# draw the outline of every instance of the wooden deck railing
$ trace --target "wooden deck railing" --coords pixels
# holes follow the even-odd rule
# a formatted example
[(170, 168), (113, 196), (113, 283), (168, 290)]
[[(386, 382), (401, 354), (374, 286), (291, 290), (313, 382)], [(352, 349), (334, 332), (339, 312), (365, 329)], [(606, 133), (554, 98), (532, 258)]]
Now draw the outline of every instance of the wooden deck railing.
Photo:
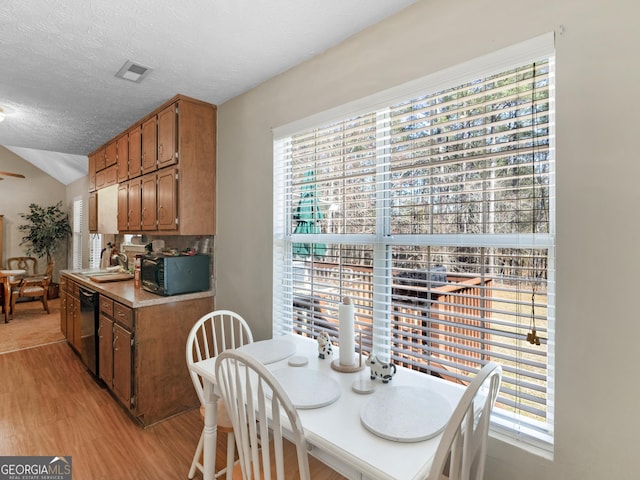
[[(394, 357), (394, 361), (410, 368), (423, 370), (446, 377), (448, 373), (459, 373), (459, 367), (469, 366), (475, 368), (489, 351), (487, 328), (489, 324), (483, 313), (491, 309), (491, 295), (490, 282), (479, 277), (459, 274), (447, 274), (445, 283), (435, 287), (412, 285), (406, 278), (394, 283), (393, 288), (401, 288), (402, 295), (394, 295), (391, 328), (392, 341), (399, 354)], [(363, 329), (365, 340), (365, 351), (371, 346), (371, 321), (373, 298), (373, 268), (357, 266), (342, 267), (327, 263), (314, 263), (313, 277), (314, 289), (294, 295), (294, 327), (298, 333), (314, 336), (321, 330), (328, 330), (336, 339), (338, 325), (337, 308), (343, 296), (349, 295), (355, 304), (356, 322)]]
[[(488, 353), (490, 336), (487, 332), (489, 324), (483, 313), (491, 309), (490, 281), (484, 281), (479, 277), (468, 277), (447, 275), (447, 284), (429, 290), (429, 296), (421, 295), (412, 300), (406, 297), (401, 301), (394, 301), (394, 315), (392, 320), (393, 338), (399, 350), (407, 352), (399, 355), (398, 363), (411, 368), (432, 371), (441, 376), (447, 377), (449, 373), (462, 374), (459, 367), (466, 366), (477, 368), (481, 361)], [(403, 286), (404, 290), (413, 288), (416, 292), (424, 287), (409, 287)]]

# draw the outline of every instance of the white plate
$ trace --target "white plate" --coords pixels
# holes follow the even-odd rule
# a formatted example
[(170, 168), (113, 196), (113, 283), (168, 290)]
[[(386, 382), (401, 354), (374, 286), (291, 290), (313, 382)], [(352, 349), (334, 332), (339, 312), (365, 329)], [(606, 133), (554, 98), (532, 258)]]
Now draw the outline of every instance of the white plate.
[(446, 398), (426, 388), (406, 386), (391, 386), (385, 385), (379, 387), (372, 396), (362, 408), (360, 414), (362, 424), (371, 432), (383, 438), (399, 442), (417, 442), (431, 438), (441, 433), (444, 429), (454, 410)]
[[(307, 368), (297, 368), (293, 367), (276, 370), (272, 372), (293, 403), (296, 408), (303, 409), (309, 409), (320, 408), (334, 403), (340, 396), (341, 392), (341, 388), (338, 382), (325, 374), (315, 370), (311, 370)], [(271, 397), (271, 391), (266, 394)]]
[(289, 357), (296, 353), (296, 347), (292, 340), (285, 337), (275, 337), (277, 338), (250, 343), (238, 348), (237, 350), (247, 353), (255, 358), (265, 365), (279, 361)]

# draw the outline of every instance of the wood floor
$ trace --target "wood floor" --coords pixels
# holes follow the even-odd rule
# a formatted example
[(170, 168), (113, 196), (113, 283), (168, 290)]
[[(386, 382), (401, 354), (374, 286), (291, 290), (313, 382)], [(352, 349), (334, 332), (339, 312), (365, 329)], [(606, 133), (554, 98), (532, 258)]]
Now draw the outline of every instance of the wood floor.
[[(108, 391), (95, 382), (80, 359), (63, 338), (59, 328), (59, 299), (50, 302), (51, 314), (47, 315), (40, 302), (21, 303), (16, 306), (16, 315), (8, 324), (0, 323), (0, 456), (72, 456), (72, 478), (82, 480), (144, 480), (187, 479), (191, 461), (203, 427), (203, 420), (197, 408), (145, 429), (140, 428)], [(312, 479), (336, 480), (345, 478), (318, 462), (311, 462)], [(226, 434), (218, 433), (216, 469), (224, 467), (226, 460)], [(198, 470), (194, 478), (202, 480), (202, 475)]]
[[(82, 480), (175, 479), (186, 479), (190, 465), (203, 425), (198, 409), (177, 416), (146, 429), (140, 428), (116, 402), (109, 392), (94, 381), (78, 357), (65, 341), (60, 341), (58, 314), (46, 315), (39, 302), (33, 302), (38, 314), (28, 317), (17, 312), (14, 321), (0, 325), (0, 433), (0, 456), (24, 455), (72, 456), (73, 478)], [(219, 434), (218, 456), (223, 466), (226, 436)], [(50, 338), (42, 332), (57, 329), (58, 337)], [(21, 304), (16, 307), (17, 311), (27, 307)], [(196, 472), (196, 479), (202, 479), (201, 472)]]
[(20, 302), (16, 303), (16, 311), (13, 319), (8, 323), (4, 324), (4, 314), (0, 318), (0, 354), (12, 351), (51, 343), (64, 340), (64, 337), (60, 330), (59, 322), (60, 298), (48, 301), (50, 312), (48, 316), (40, 301)]

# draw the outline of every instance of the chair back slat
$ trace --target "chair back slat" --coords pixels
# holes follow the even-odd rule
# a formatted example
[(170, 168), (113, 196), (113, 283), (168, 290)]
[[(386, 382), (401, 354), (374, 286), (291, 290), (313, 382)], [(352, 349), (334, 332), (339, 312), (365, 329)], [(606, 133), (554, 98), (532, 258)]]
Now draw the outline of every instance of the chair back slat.
[[(194, 363), (216, 357), (232, 345), (236, 348), (245, 344), (253, 342), (253, 337), (248, 323), (237, 313), (227, 310), (218, 310), (206, 314), (199, 318), (193, 326), (187, 338), (186, 349), (186, 360), (188, 368)], [(189, 368), (189, 373), (202, 406), (205, 402), (204, 384), (200, 376)], [(238, 336), (243, 342), (228, 343), (226, 335)]]
[(491, 414), (499, 391), (502, 375), (502, 368), (497, 362), (490, 362), (485, 365), (468, 386), (453, 413), (442, 435), (434, 457), (429, 476), (429, 480), (481, 480), (484, 475), (487, 441)]
[(232, 423), (244, 479), (250, 480), (267, 479), (284, 480), (286, 467), (290, 459), (286, 458), (284, 445), (285, 431), (289, 434), (289, 438), (295, 447), (295, 458), (300, 480), (310, 480), (309, 462), (305, 437), (297, 411), (278, 381), (266, 367), (253, 357), (245, 352), (229, 349), (218, 356), (216, 360), (216, 377), (221, 397), (228, 407), (228, 412)]

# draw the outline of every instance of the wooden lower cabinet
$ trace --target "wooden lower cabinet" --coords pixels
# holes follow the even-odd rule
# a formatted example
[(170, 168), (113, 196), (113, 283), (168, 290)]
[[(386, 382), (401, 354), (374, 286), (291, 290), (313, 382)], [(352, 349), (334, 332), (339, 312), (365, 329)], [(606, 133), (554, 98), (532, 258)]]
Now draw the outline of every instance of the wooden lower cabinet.
[(68, 281), (65, 276), (61, 276), (59, 284), (60, 300), (60, 329), (64, 337), (67, 338), (67, 296), (66, 298)]
[(101, 293), (100, 297), (99, 364), (100, 377), (116, 398), (140, 424), (146, 427), (177, 414), (197, 407), (199, 402), (191, 381), (184, 357), (186, 341), (189, 331), (198, 318), (213, 309), (213, 297), (180, 301), (178, 296), (175, 302), (136, 308), (126, 306)]
[(60, 283), (60, 296), (61, 300), (60, 307), (60, 325), (61, 331), (70, 345), (74, 350), (79, 351), (81, 343), (79, 286), (77, 283), (62, 277)]
[(98, 331), (99, 343), (98, 349), (99, 353), (99, 373), (100, 379), (104, 381), (105, 384), (111, 388), (113, 387), (113, 333), (114, 321), (102, 313), (100, 313), (99, 320), (99, 327)]
[(79, 354), (81, 349), (80, 310), (80, 286), (86, 286), (99, 292), (98, 344), (98, 375), (113, 395), (114, 401), (118, 401), (140, 425), (146, 427), (178, 414), (198, 407), (200, 403), (192, 383), (185, 360), (185, 349), (187, 337), (193, 325), (203, 315), (214, 310), (214, 296), (183, 299), (180, 295), (172, 297), (159, 297), (156, 304), (155, 296), (149, 293), (142, 294), (144, 306), (137, 306), (138, 300), (130, 300), (132, 292), (125, 293), (116, 286), (112, 294), (108, 283), (103, 287), (90, 282), (86, 285), (75, 276), (64, 273), (60, 279), (61, 295), (60, 324), (70, 346)]
[(132, 396), (132, 372), (133, 342), (133, 333), (127, 330), (118, 324), (114, 324), (113, 329), (113, 391), (120, 401), (126, 406), (130, 407), (134, 406), (134, 399)]

